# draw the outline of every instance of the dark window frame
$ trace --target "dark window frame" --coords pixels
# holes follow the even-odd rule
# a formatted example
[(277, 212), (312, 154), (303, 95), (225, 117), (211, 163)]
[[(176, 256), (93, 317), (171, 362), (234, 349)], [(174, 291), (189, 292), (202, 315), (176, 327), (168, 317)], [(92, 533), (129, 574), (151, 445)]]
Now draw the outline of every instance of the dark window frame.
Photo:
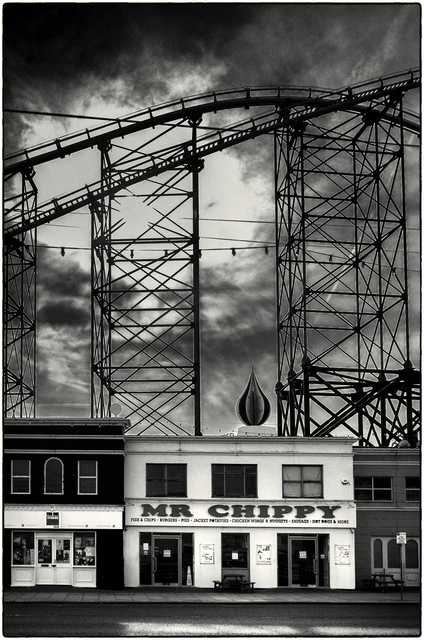
[[(393, 502), (393, 478), (390, 476), (354, 476), (354, 500), (362, 502)], [(390, 480), (390, 487), (380, 485), (384, 485), (384, 481)], [(362, 482), (362, 487), (357, 485)], [(382, 494), (390, 497), (382, 497)], [(369, 486), (365, 486), (367, 482)]]
[[(44, 495), (64, 495), (64, 462), (57, 457), (54, 456), (49, 458), (45, 461), (44, 468)], [(61, 466), (61, 491), (48, 491), (47, 482), (47, 466), (49, 462), (54, 461), (52, 460), (57, 460)]]
[[(187, 464), (183, 463), (146, 463), (146, 497), (187, 497)], [(149, 477), (149, 469), (154, 467), (157, 469), (159, 467), (164, 467), (164, 473), (162, 478), (154, 477)], [(175, 471), (177, 466), (184, 470), (183, 477), (176, 480), (175, 478), (171, 478), (169, 473), (171, 469)], [(178, 491), (171, 491), (172, 486), (172, 482), (182, 483), (182, 489)], [(161, 481), (164, 490), (159, 492), (152, 488), (154, 483), (157, 485)]]
[[(11, 462), (11, 495), (31, 495), (31, 460), (27, 459), (13, 459)], [(14, 462), (28, 462), (28, 475), (19, 474), (14, 472)], [(28, 479), (28, 491), (20, 491), (14, 489), (15, 483), (15, 479)]]
[[(324, 497), (323, 466), (323, 465), (316, 464), (282, 464), (282, 498), (310, 498), (312, 499)], [(301, 472), (299, 481), (290, 481), (284, 480), (284, 468), (299, 468)], [(309, 469), (312, 468), (316, 468), (320, 470), (320, 481), (314, 481), (304, 478), (304, 469)], [(300, 484), (301, 491), (300, 492), (301, 495), (285, 495), (285, 484), (293, 486), (295, 484)], [(320, 495), (308, 495), (306, 488), (308, 484), (318, 484), (319, 482), (321, 488)]]
[[(98, 495), (98, 460), (78, 460), (78, 478), (77, 495)], [(86, 462), (95, 463), (95, 475), (83, 475), (81, 472), (81, 463), (87, 463)], [(90, 479), (95, 478), (95, 492), (89, 491), (81, 491), (81, 480)]]
[[(212, 464), (211, 472), (212, 478), (212, 498), (258, 498), (258, 473), (256, 464)], [(241, 490), (234, 493), (231, 489), (231, 480), (236, 476), (241, 476)], [(250, 489), (253, 477), (254, 479), (254, 490)], [(248, 472), (250, 470), (253, 472)]]
[[(410, 502), (421, 502), (421, 482), (419, 476), (405, 476), (405, 501)], [(415, 484), (415, 486), (407, 487), (409, 481), (411, 484)]]

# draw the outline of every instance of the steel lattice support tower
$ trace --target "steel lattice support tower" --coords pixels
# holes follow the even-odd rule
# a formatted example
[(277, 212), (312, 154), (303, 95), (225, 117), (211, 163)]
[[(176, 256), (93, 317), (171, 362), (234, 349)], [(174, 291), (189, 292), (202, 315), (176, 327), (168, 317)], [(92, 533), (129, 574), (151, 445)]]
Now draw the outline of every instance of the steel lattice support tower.
[[(132, 420), (132, 433), (161, 433), (188, 434), (193, 432), (192, 425), (183, 427), (177, 416), (182, 405), (191, 405), (189, 412), (185, 406), (182, 415), (194, 421), (194, 435), (200, 435), (200, 384), (199, 281), (198, 174), (202, 165), (195, 158), (197, 120), (191, 120), (192, 135), (192, 154), (189, 162), (142, 184), (142, 192), (128, 191), (125, 195), (133, 206), (140, 198), (149, 208), (149, 217), (154, 219), (139, 234), (124, 233), (121, 220), (116, 218), (120, 198), (111, 196), (111, 184), (117, 173), (128, 170), (127, 159), (120, 156), (114, 162), (112, 144), (101, 147), (101, 187), (105, 196), (90, 203), (92, 227), (92, 417), (107, 417), (111, 415), (111, 407), (115, 402), (125, 408), (125, 415)], [(186, 215), (191, 224), (182, 220)]]
[(278, 359), (279, 434), (294, 436), (329, 436), (337, 429), (358, 436), (361, 445), (389, 446), (405, 439), (415, 446), (419, 428), (419, 377), (412, 367), (409, 336), (407, 236), (406, 232), (405, 151), (403, 127), (395, 124), (402, 121), (402, 95), (398, 94), (378, 101), (363, 113), (339, 112), (318, 120), (289, 127), (275, 133), (275, 161), (279, 352)]
[[(4, 305), (3, 328), (3, 358), (4, 374), (3, 378), (4, 394), (4, 417), (35, 418), (35, 397), (36, 375), (35, 357), (36, 337), (36, 289), (35, 285), (36, 271), (36, 242), (37, 228), (32, 228), (14, 237), (6, 237), (4, 241), (4, 290), (3, 297)], [(24, 171), (20, 176), (20, 195), (5, 199), (6, 204), (20, 219), (23, 224), (36, 218), (37, 206), (37, 189), (33, 179), (34, 171)]]

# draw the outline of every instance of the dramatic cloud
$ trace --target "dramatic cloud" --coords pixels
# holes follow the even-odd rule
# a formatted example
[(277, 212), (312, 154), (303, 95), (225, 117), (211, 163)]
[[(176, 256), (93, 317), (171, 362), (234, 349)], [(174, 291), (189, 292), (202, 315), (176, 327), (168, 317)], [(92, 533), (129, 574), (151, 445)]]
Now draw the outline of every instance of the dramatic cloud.
[[(416, 67), (420, 64), (420, 4), (405, 3), (45, 3), (6, 3), (3, 8), (4, 149), (5, 154), (92, 126), (96, 121), (13, 112), (9, 110), (114, 118), (185, 96), (234, 87), (276, 86), (337, 88)], [(208, 158), (201, 174), (201, 238), (203, 405), (203, 422), (213, 428), (216, 423), (235, 426), (234, 406), (247, 381), (253, 363), (261, 385), (272, 402), (276, 377), (275, 260), (273, 253), (274, 178), (272, 138), (265, 136)], [(62, 219), (63, 227), (53, 224), (40, 228), (38, 262), (37, 322), (39, 414), (88, 415), (90, 388), (90, 307), (89, 222), (87, 212)], [(98, 179), (97, 150), (88, 150), (75, 171), (69, 159), (37, 168), (36, 179), (40, 202)], [(419, 269), (419, 248), (414, 247), (410, 258), (412, 269)], [(419, 98), (407, 98), (407, 107), (419, 111)], [(218, 113), (221, 122), (230, 122), (234, 114)], [(251, 112), (242, 110), (239, 119), (249, 119)], [(417, 227), (418, 208), (410, 226)], [(418, 315), (418, 295), (412, 301)], [(411, 202), (416, 202), (416, 194), (407, 194)], [(236, 257), (229, 252), (236, 245)], [(65, 257), (59, 252), (65, 246)]]

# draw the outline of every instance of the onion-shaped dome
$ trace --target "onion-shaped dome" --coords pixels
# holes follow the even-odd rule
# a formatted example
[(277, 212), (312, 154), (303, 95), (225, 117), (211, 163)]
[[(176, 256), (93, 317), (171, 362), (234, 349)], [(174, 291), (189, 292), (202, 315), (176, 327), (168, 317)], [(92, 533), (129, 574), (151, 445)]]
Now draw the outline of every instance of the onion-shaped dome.
[(236, 415), (246, 426), (258, 426), (263, 424), (269, 418), (271, 411), (271, 404), (259, 385), (253, 366), (252, 367), (249, 380), (243, 393), (236, 404)]

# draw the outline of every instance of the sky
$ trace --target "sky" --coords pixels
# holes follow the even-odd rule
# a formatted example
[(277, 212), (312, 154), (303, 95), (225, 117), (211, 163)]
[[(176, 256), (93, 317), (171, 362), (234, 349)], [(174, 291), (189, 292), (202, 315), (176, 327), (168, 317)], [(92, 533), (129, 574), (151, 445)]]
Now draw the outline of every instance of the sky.
[[(3, 4), (3, 64), (4, 150), (6, 154), (98, 124), (90, 119), (14, 113), (10, 110), (114, 118), (178, 98), (215, 90), (249, 86), (286, 85), (335, 89), (377, 77), (414, 68), (420, 65), (421, 6), (417, 3), (96, 3), (13, 3)], [(276, 361), (274, 257), (263, 250), (263, 245), (272, 246), (273, 194), (272, 151), (264, 142), (209, 157), (201, 184), (201, 246), (205, 251), (201, 262), (202, 306), (203, 427), (206, 433), (239, 427), (234, 408), (247, 382), (253, 363), (260, 385), (271, 401), (275, 402)], [(90, 335), (89, 297), (90, 293), (89, 228), (87, 215), (73, 214), (39, 230), (37, 313), (38, 335), (37, 416), (89, 417)], [(84, 185), (94, 169), (89, 157), (85, 166), (72, 172), (60, 165), (37, 169), (36, 181), (46, 199)], [(267, 424), (275, 424), (275, 407)], [(235, 245), (242, 248), (233, 256), (230, 248)]]

